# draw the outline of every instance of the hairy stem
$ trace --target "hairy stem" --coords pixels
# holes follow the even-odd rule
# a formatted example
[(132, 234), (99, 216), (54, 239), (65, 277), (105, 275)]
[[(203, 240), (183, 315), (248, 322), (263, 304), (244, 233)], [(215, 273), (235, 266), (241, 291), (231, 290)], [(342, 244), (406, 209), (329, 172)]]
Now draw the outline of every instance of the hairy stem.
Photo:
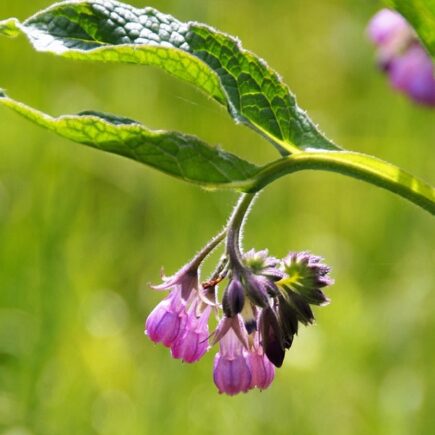
[(190, 269), (197, 269), (205, 258), (223, 241), (227, 233), (227, 228), (224, 228), (221, 232), (214, 236), (195, 256), (191, 261), (189, 265)]
[(345, 151), (324, 151), (320, 152), (311, 151), (294, 154), (280, 159), (266, 165), (251, 179), (240, 184), (240, 189), (245, 192), (254, 192), (258, 191), (279, 178), (292, 173), (303, 170), (323, 170), (343, 174), (372, 184), (390, 191), (410, 201), (426, 210), (431, 214), (435, 215), (435, 189), (428, 184), (391, 164), (372, 156), (360, 153)]
[(245, 218), (252, 202), (256, 195), (255, 193), (246, 193), (241, 196), (230, 218), (228, 226), (227, 245), (227, 251), (230, 263), (234, 268), (240, 270), (244, 268), (242, 261), (242, 256), (240, 250), (240, 232)]

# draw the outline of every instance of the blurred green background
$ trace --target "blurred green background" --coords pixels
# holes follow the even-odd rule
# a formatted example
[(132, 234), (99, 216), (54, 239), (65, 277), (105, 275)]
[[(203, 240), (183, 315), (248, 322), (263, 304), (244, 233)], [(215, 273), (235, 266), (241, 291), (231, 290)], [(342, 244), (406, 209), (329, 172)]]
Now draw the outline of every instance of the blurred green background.
[[(162, 296), (148, 288), (148, 282), (158, 283), (162, 264), (168, 274), (174, 272), (223, 225), (237, 196), (227, 192), (207, 192), (121, 158), (67, 142), (1, 108), (0, 127), (0, 432), (5, 435), (98, 434), (374, 434), (427, 434), (435, 432), (433, 409), (435, 401), (435, 230), (432, 216), (386, 191), (335, 174), (306, 172), (290, 176), (269, 186), (257, 202), (245, 231), (244, 248), (268, 248), (275, 256), (283, 256), (290, 250), (308, 250), (325, 257), (337, 282), (330, 290), (331, 306), (316, 310), (317, 325), (301, 331), (270, 389), (232, 397), (218, 395), (211, 376), (214, 348), (198, 365), (187, 365), (171, 359), (166, 348), (153, 345), (143, 334), (143, 321)], [(245, 46), (268, 60), (295, 92), (301, 105), (331, 138), (345, 147), (382, 157), (434, 183), (433, 147), (435, 143), (434, 112), (415, 106), (389, 89), (385, 78), (374, 68), (373, 50), (364, 37), (365, 24), (380, 6), (377, 1), (329, 0), (325, 1), (283, 0), (150, 0), (148, 4), (182, 19), (202, 21), (240, 37)], [(274, 149), (245, 127), (235, 126), (225, 112), (194, 89), (152, 68), (77, 63), (34, 52), (23, 37), (15, 40), (0, 39), (0, 84), (11, 96), (55, 115), (93, 108), (138, 119), (153, 128), (176, 129), (193, 134), (259, 163), (276, 156)], [(51, 4), (50, 0), (5, 0), (0, 3), (0, 19), (15, 16), (22, 19)], [(142, 1), (132, 1), (135, 6), (146, 6)]]

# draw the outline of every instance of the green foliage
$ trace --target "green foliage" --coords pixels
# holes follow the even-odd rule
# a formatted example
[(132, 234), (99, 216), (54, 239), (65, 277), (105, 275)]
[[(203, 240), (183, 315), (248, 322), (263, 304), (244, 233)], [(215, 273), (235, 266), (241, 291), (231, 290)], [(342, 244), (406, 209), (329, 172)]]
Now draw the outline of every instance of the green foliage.
[(271, 70), (263, 60), (242, 48), (238, 40), (205, 25), (192, 22), (183, 23), (152, 8), (139, 9), (114, 1), (95, 0), (74, 2), (68, 1), (57, 4), (35, 15), (22, 23), (15, 20), (8, 20), (0, 24), (0, 31), (10, 36), (24, 33), (36, 49), (73, 59), (123, 63), (132, 63), (157, 66), (174, 75), (193, 84), (220, 103), (226, 106), (235, 120), (255, 129), (268, 139), (284, 154), (301, 149), (339, 149), (320, 133), (306, 114), (296, 105), (295, 98), (275, 72)]
[(412, 25), (415, 29), (431, 55), (435, 60), (435, 0), (386, 0), (386, 4), (394, 8), (404, 16)]
[(236, 181), (244, 180), (257, 173), (257, 167), (231, 154), (210, 146), (195, 137), (175, 132), (151, 131), (136, 121), (111, 115), (88, 111), (75, 115), (62, 116), (54, 118), (11, 99), (0, 92), (0, 103), (12, 109), (21, 115), (37, 124), (73, 141), (105, 151), (123, 156), (158, 169), (163, 172), (181, 179), (210, 187), (229, 184)]
[[(295, 98), (278, 76), (264, 61), (241, 47), (239, 40), (204, 25), (193, 22), (183, 23), (152, 8), (138, 9), (115, 1), (83, 0), (58, 3), (34, 15), (22, 23), (13, 18), (0, 22), (0, 33), (9, 36), (26, 35), (35, 49), (73, 59), (154, 65), (198, 87), (217, 102), (226, 106), (235, 121), (246, 124), (273, 143), (283, 156), (281, 160), (259, 168), (233, 155), (209, 146), (194, 137), (175, 132), (152, 132), (136, 122), (115, 116), (90, 112), (73, 116), (50, 117), (4, 96), (0, 101), (32, 121), (74, 141), (128, 157), (177, 177), (209, 187), (228, 187), (244, 191), (255, 192), (282, 175), (304, 169), (325, 169), (358, 178), (396, 193), (435, 214), (435, 193), (430, 186), (390, 164), (371, 157), (342, 150), (323, 136), (308, 117), (296, 104)], [(424, 36), (427, 21), (419, 20)]]

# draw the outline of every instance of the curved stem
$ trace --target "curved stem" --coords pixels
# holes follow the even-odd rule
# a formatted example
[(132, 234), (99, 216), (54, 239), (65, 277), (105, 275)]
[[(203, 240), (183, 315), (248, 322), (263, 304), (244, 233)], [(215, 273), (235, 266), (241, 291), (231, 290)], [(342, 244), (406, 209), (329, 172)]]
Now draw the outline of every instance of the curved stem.
[(241, 196), (231, 216), (228, 224), (227, 251), (230, 263), (234, 269), (240, 270), (244, 268), (240, 248), (240, 232), (245, 218), (251, 204), (256, 195), (255, 193), (246, 193)]
[(197, 269), (202, 262), (224, 239), (227, 233), (227, 228), (224, 228), (221, 232), (214, 236), (195, 256), (189, 263), (189, 268), (193, 269)]
[[(256, 195), (256, 193), (246, 193), (241, 195), (235, 207), (227, 225), (223, 230), (212, 238), (195, 256), (190, 262), (188, 267), (191, 269), (197, 269), (202, 262), (224, 239), (227, 234), (227, 249), (229, 262), (235, 264), (242, 265), (239, 246), (239, 236), (242, 225), (250, 204)], [(222, 258), (222, 262), (226, 262), (226, 258)]]
[(407, 199), (431, 213), (435, 215), (435, 189), (423, 181), (411, 175), (392, 164), (366, 154), (346, 151), (323, 151), (319, 152), (303, 152), (279, 159), (265, 166), (251, 179), (240, 183), (238, 187), (245, 192), (256, 192), (282, 176), (302, 170), (324, 170), (339, 173), (368, 182), (397, 194)]

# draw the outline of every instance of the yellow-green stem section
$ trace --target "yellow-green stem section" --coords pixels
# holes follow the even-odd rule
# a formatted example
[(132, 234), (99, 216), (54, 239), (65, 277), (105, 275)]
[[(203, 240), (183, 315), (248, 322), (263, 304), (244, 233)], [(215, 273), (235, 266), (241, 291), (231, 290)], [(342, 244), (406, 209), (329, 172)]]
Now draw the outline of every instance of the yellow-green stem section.
[(401, 196), (426, 210), (431, 214), (435, 215), (435, 189), (421, 180), (417, 179), (406, 172), (384, 161), (368, 155), (346, 151), (323, 151), (319, 152), (303, 152), (284, 157), (265, 166), (249, 181), (240, 183), (240, 190), (250, 193), (256, 192), (282, 176), (303, 170), (322, 170), (335, 172), (365, 181), (388, 190)]

